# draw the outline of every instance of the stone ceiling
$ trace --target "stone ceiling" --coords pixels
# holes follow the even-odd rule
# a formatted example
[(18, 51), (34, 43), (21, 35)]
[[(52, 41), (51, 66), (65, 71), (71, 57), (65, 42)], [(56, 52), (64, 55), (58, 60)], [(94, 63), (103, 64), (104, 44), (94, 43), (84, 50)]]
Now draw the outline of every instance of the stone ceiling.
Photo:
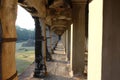
[(33, 16), (40, 17), (38, 18), (45, 19), (46, 26), (47, 25), (51, 27), (51, 31), (52, 29), (56, 34), (61, 35), (63, 34), (65, 30), (69, 27), (72, 22), (71, 13), (72, 8), (71, 4), (71, 0), (18, 0), (19, 5), (23, 7), (25, 9)]

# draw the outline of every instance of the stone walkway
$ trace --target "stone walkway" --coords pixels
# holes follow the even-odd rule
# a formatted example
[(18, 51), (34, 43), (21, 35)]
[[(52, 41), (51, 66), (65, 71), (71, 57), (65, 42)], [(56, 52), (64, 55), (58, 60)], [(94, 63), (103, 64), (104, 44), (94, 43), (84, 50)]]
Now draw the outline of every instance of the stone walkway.
[(32, 65), (27, 68), (27, 70), (26, 70), (19, 76), (19, 80), (85, 80), (87, 79), (72, 78), (69, 76), (69, 70), (70, 72), (69, 65), (69, 64), (66, 60), (66, 54), (64, 54), (64, 49), (61, 43), (59, 41), (59, 45), (58, 43), (56, 50), (53, 52), (56, 53), (52, 55), (53, 61), (51, 62), (47, 62), (47, 67), (48, 75), (43, 79), (33, 78), (34, 64), (34, 62)]

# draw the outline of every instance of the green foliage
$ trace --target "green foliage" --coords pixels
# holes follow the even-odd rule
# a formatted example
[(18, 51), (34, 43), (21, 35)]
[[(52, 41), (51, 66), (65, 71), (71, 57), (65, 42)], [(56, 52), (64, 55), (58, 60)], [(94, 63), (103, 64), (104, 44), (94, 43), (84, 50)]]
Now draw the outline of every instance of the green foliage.
[(27, 67), (30, 67), (28, 66), (34, 62), (34, 51), (28, 51), (26, 52), (17, 52), (16, 55), (16, 63), (18, 74), (22, 74), (20, 73), (24, 72), (25, 69), (27, 69)]
[(17, 42), (29, 40), (27, 39), (33, 39), (34, 41), (35, 35), (35, 31), (33, 30), (34, 31), (30, 30), (29, 30), (22, 28), (21, 28), (18, 26), (16, 26), (17, 36)]

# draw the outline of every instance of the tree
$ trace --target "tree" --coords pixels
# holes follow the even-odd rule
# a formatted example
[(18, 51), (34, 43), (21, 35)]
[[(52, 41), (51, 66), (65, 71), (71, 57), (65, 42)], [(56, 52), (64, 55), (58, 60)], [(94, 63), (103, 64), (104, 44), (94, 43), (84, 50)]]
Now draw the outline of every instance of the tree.
[(25, 41), (29, 39), (33, 39), (34, 41), (35, 37), (35, 30), (31, 31), (33, 30), (29, 30), (19, 27), (21, 26), (16, 26), (17, 36), (17, 42)]

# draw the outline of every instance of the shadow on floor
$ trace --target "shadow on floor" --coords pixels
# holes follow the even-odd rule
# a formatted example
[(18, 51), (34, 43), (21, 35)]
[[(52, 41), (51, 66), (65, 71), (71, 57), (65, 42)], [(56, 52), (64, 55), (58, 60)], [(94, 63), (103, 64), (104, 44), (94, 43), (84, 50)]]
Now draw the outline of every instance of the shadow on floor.
[(59, 61), (61, 60), (55, 60), (54, 58), (53, 62), (61, 63), (66, 64), (70, 62), (67, 61), (61, 61), (63, 60)]
[(65, 77), (56, 75), (50, 74), (45, 78), (43, 79), (46, 80), (74, 80), (71, 78)]

